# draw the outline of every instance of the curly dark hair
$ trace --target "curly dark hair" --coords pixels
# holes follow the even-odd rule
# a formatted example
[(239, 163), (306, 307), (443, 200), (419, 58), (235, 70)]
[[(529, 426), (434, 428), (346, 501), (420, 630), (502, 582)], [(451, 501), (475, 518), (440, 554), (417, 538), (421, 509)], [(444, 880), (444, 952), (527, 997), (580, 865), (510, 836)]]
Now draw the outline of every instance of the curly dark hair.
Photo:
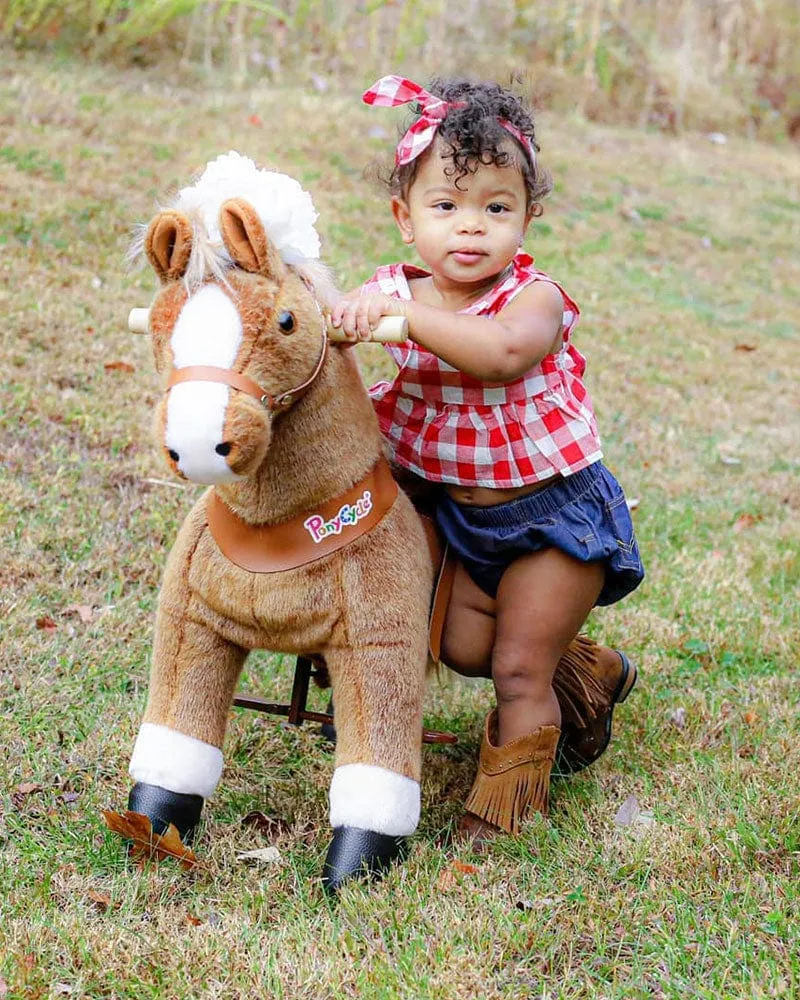
[[(524, 99), (509, 89), (492, 82), (479, 82), (458, 78), (434, 78), (428, 87), (429, 92), (449, 103), (464, 103), (464, 107), (451, 108), (439, 127), (436, 137), (450, 148), (442, 155), (452, 163), (445, 169), (446, 175), (455, 177), (454, 185), (483, 165), (506, 166), (516, 162), (520, 168), (525, 182), (528, 208), (535, 217), (542, 214), (541, 200), (552, 190), (552, 181), (548, 172), (531, 159), (520, 143), (497, 120), (505, 119), (530, 140), (534, 150), (539, 151), (532, 113)], [(423, 155), (407, 164), (394, 167), (385, 179), (392, 194), (405, 196), (418, 171)], [(408, 122), (403, 131), (420, 115), (422, 109), (416, 104), (412, 122)], [(515, 153), (508, 152), (509, 140), (513, 145)]]

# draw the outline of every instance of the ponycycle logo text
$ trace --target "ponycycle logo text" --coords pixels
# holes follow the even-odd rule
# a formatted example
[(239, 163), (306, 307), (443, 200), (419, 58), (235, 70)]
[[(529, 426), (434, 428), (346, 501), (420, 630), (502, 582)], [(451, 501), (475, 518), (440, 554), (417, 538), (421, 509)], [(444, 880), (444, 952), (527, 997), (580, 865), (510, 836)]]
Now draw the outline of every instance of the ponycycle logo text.
[(331, 535), (339, 535), (344, 528), (355, 525), (369, 514), (373, 507), (370, 490), (365, 490), (362, 496), (353, 504), (346, 504), (342, 506), (336, 516), (327, 521), (321, 516), (317, 514), (311, 516), (305, 520), (304, 525), (315, 543), (319, 543)]

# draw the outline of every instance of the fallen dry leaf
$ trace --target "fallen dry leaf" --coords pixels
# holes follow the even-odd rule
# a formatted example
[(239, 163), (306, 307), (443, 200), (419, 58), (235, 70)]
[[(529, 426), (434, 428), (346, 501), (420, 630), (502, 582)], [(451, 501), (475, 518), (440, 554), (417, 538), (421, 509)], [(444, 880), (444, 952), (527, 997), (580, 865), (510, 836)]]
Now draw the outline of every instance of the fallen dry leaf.
[(203, 920), (187, 912), (186, 916), (187, 922), (193, 926), (199, 926), (203, 924)]
[(130, 853), (133, 858), (143, 863), (154, 858), (159, 861), (169, 857), (175, 858), (186, 870), (201, 866), (200, 862), (189, 847), (184, 845), (175, 826), (171, 823), (164, 834), (158, 836), (153, 832), (150, 818), (128, 810), (121, 814), (105, 809), (102, 814), (109, 829), (131, 842)]
[(478, 873), (480, 869), (476, 865), (455, 860), (450, 866), (442, 871), (437, 882), (438, 889), (442, 891), (449, 889), (458, 884), (461, 880), (459, 876), (466, 874), (474, 874)]
[(740, 343), (735, 346), (734, 350), (738, 352), (752, 352), (757, 350), (757, 345), (754, 345), (746, 343)]
[(101, 912), (105, 912), (111, 906), (111, 899), (108, 894), (99, 892), (95, 890), (89, 890), (87, 893), (87, 898), (94, 903)]
[(34, 783), (22, 783), (14, 789), (10, 797), (12, 806), (19, 811), (23, 810), (28, 796), (34, 793), (42, 790), (42, 786)]
[(236, 859), (239, 861), (254, 861), (268, 863), (278, 863), (281, 859), (281, 854), (277, 847), (269, 846), (269, 847), (238, 853)]
[(307, 822), (298, 828), (296, 835), (299, 840), (309, 845), (313, 844), (317, 835), (317, 829), (312, 822)]
[(21, 688), (21, 683), (18, 677), (10, 670), (0, 670), (0, 678), (9, 680), (14, 690), (18, 692)]
[(289, 823), (284, 819), (270, 817), (259, 811), (253, 811), (244, 816), (241, 821), (242, 825), (251, 826), (268, 838), (272, 842), (287, 834), (290, 828)]
[(636, 795), (629, 795), (622, 804), (614, 818), (615, 826), (622, 828), (630, 828), (631, 833), (638, 838), (642, 836), (656, 824), (651, 812), (642, 811)]
[(723, 718), (718, 722), (702, 737), (700, 745), (705, 748), (715, 745), (719, 740), (720, 736), (727, 725), (727, 719)]
[(440, 891), (446, 891), (459, 883), (455, 874), (451, 868), (447, 868), (441, 872), (437, 882), (437, 889)]
[(747, 726), (752, 726), (758, 721), (758, 717), (756, 713), (752, 711), (748, 711), (743, 714), (743, 720)]
[(53, 631), (57, 629), (57, 624), (53, 618), (47, 614), (36, 619), (36, 628), (40, 630)]
[(116, 361), (106, 362), (103, 368), (107, 371), (119, 371), (129, 373), (135, 372), (135, 366), (129, 362), (118, 360)]
[(64, 609), (64, 614), (69, 615), (77, 615), (82, 623), (87, 624), (91, 623), (93, 615), (93, 610), (92, 606), (83, 604), (70, 605)]
[(42, 790), (42, 786), (39, 783), (25, 782), (18, 785), (15, 790), (16, 793), (23, 796), (31, 794)]
[(629, 795), (624, 801), (617, 812), (614, 818), (615, 825), (622, 827), (630, 826), (640, 814), (640, 806), (636, 795)]
[(755, 515), (748, 513), (744, 513), (737, 518), (733, 525), (733, 530), (738, 533), (748, 529), (764, 518), (761, 514)]

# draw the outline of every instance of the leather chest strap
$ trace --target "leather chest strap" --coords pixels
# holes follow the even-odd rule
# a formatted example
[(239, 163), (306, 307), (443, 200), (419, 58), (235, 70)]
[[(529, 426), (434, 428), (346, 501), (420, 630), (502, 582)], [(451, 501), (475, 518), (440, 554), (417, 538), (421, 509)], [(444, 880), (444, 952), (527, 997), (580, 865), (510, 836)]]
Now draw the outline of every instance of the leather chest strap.
[(364, 478), (343, 494), (314, 509), (283, 523), (272, 525), (252, 525), (243, 520), (222, 500), (213, 488), (208, 495), (206, 510), (210, 531), (221, 552), (234, 564), (253, 573), (270, 573), (281, 572), (309, 564), (337, 551), (368, 532), (379, 523), (396, 500), (398, 489), (387, 461), (382, 457)]

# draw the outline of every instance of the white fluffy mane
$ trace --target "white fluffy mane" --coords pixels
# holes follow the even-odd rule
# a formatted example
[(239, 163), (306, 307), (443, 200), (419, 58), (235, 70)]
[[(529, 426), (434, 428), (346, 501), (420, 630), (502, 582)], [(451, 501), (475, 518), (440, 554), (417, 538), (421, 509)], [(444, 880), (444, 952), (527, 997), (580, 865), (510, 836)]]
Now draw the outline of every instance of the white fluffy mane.
[[(195, 287), (210, 276), (224, 281), (224, 275), (233, 263), (222, 241), (219, 226), (219, 212), (223, 203), (230, 198), (243, 198), (252, 205), (284, 262), (309, 280), (323, 301), (330, 302), (335, 292), (328, 270), (320, 261), (320, 240), (314, 224), (318, 216), (310, 196), (294, 178), (276, 171), (258, 168), (252, 159), (231, 150), (209, 162), (198, 179), (192, 185), (182, 188), (165, 207), (183, 212), (193, 224), (193, 247), (185, 278), (187, 287)], [(128, 255), (131, 262), (141, 256), (147, 226), (137, 227)]]
[(258, 168), (251, 159), (233, 150), (209, 162), (198, 180), (192, 185), (181, 189), (171, 206), (192, 218), (199, 214), (211, 242), (221, 242), (218, 220), (221, 205), (230, 198), (241, 197), (251, 204), (260, 218), (271, 241), (288, 265), (320, 257), (320, 240), (314, 225), (318, 216), (310, 196), (295, 179), (279, 172)]

